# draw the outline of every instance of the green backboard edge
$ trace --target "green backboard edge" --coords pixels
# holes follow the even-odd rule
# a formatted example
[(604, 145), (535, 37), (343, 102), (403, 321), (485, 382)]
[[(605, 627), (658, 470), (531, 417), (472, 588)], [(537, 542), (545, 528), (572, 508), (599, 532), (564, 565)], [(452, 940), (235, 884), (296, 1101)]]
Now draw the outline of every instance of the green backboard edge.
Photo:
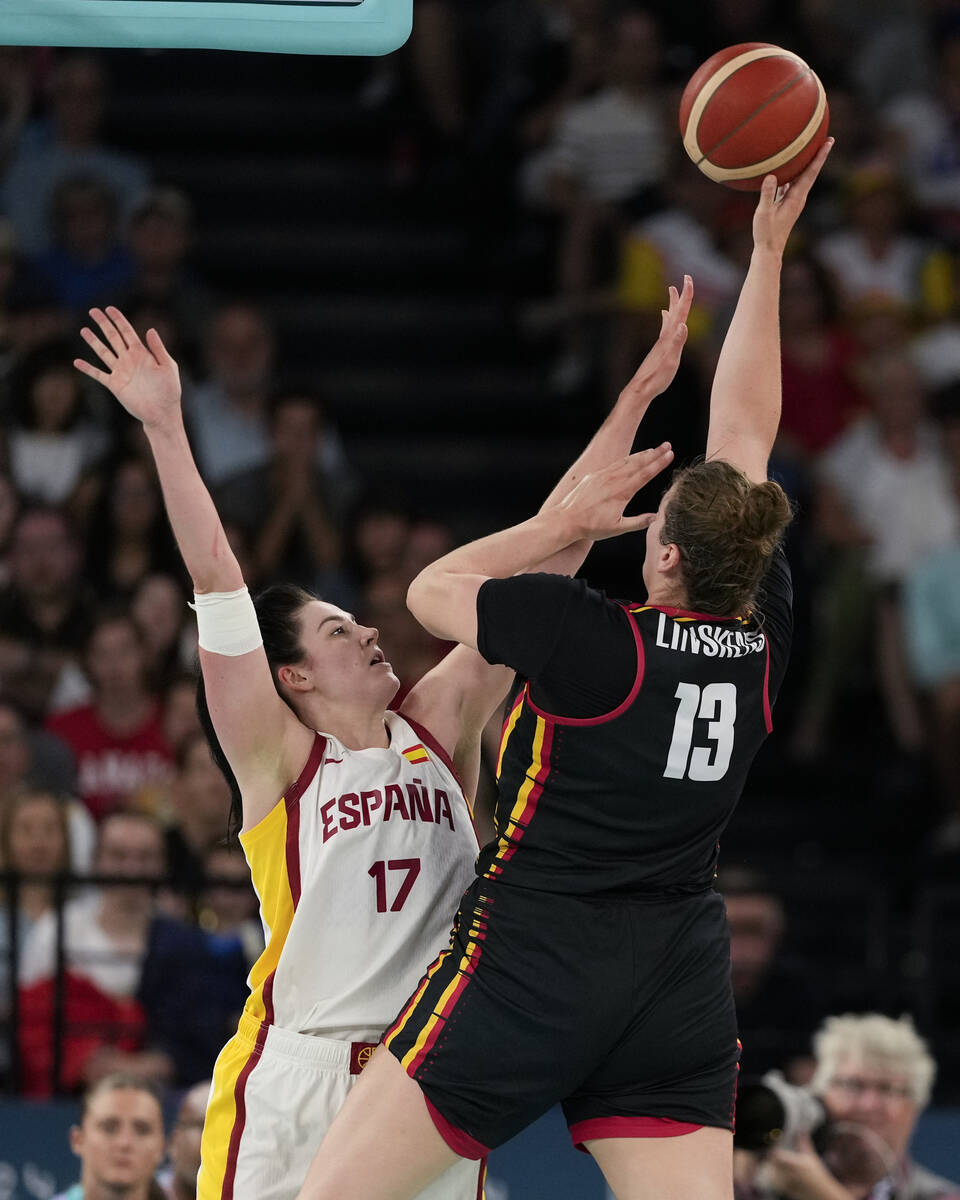
[(353, 6), (199, 2), (172, 0), (0, 0), (0, 43), (26, 45), (212, 49), (336, 55), (379, 55), (393, 52), (405, 42), (412, 31), (412, 0), (366, 0)]

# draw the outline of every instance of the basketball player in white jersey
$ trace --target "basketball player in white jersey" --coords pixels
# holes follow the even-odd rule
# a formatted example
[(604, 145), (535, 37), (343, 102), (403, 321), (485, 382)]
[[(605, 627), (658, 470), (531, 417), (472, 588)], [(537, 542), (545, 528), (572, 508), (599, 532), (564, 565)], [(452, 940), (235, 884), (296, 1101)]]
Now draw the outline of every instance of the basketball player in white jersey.
[[(476, 652), (459, 646), (415, 686), (400, 712), (386, 711), (400, 684), (377, 644), (377, 633), (338, 608), (291, 586), (267, 589), (254, 606), (191, 453), (183, 425), (178, 368), (153, 329), (144, 344), (118, 309), (90, 310), (102, 337), (87, 327), (81, 333), (105, 369), (77, 360), (78, 369), (103, 384), (143, 426), (156, 462), (169, 518), (194, 584), (203, 679), (209, 718), (242, 800), (240, 840), (259, 896), (267, 946), (250, 973), (251, 992), (237, 1031), (218, 1058), (205, 1123), (198, 1200), (291, 1200), (302, 1185), (313, 1154), (387, 1025), (416, 986), (423, 966), (448, 941), (450, 920), (472, 876), (478, 846), (467, 799), (478, 782), (481, 730), (506, 694), (513, 672), (488, 665)], [(687, 281), (681, 295), (673, 288), (660, 339), (593, 440), (546, 502), (558, 504), (583, 475), (629, 453), (639, 422), (652, 399), (670, 384), (679, 361), (693, 286)], [(423, 1200), (474, 1200), (482, 1195), (484, 1164), (463, 1158), (421, 1193)], [(590, 548), (585, 542), (533, 567), (573, 574)], [(650, 479), (670, 461), (669, 447), (646, 452)]]

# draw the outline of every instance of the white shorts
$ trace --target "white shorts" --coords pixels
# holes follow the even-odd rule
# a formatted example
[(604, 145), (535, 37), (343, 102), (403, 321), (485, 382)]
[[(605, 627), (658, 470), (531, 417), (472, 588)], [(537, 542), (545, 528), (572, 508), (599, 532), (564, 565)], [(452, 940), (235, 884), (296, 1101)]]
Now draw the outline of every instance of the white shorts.
[[(218, 1055), (202, 1137), (202, 1163), (197, 1184), (197, 1200), (295, 1200), (320, 1143), (359, 1075), (352, 1043), (304, 1035), (261, 1023), (244, 1014), (236, 1034)], [(419, 1194), (418, 1200), (482, 1200), (485, 1163), (463, 1158)]]

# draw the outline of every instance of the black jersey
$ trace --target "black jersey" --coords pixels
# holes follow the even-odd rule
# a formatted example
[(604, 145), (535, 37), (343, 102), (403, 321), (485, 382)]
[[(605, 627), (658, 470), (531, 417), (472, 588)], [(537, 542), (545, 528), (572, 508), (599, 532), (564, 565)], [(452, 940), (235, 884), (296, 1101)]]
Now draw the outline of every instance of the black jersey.
[(520, 886), (582, 894), (621, 892), (667, 895), (708, 889), (715, 874), (719, 837), (732, 815), (754, 757), (772, 727), (771, 711), (785, 670), (792, 628), (790, 574), (784, 555), (778, 551), (764, 582), (757, 611), (746, 618), (722, 618), (664, 607), (612, 601), (580, 580), (542, 574), (487, 581), (478, 594), (478, 646), (486, 661), (513, 666), (521, 676), (508, 704), (498, 764), (497, 837), (479, 855), (478, 874)]

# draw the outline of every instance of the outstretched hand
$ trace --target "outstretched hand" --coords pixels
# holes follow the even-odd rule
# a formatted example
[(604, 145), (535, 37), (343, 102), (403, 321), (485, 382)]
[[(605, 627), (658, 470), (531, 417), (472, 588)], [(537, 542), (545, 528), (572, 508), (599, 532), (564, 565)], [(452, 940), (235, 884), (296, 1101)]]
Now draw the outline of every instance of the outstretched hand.
[(583, 478), (558, 505), (573, 522), (576, 537), (594, 540), (600, 540), (647, 528), (657, 515), (649, 513), (624, 518), (624, 510), (636, 493), (673, 461), (671, 444), (665, 442), (658, 447), (635, 453)]
[(107, 341), (102, 340), (90, 327), (82, 327), (81, 336), (96, 354), (106, 370), (102, 370), (81, 359), (74, 360), (74, 366), (83, 373), (107, 387), (128, 412), (147, 427), (161, 424), (179, 410), (180, 384), (178, 365), (166, 350), (160, 337), (154, 329), (147, 330), (145, 345), (124, 315), (115, 307), (108, 307), (105, 312), (97, 308), (91, 309), (89, 313)]
[(791, 232), (805, 205), (807, 197), (834, 144), (834, 138), (827, 138), (815, 157), (799, 176), (791, 182), (778, 187), (776, 175), (769, 175), (764, 178), (753, 222), (754, 244), (756, 248), (770, 250), (782, 255)]
[(688, 333), (686, 322), (692, 302), (694, 291), (692, 278), (685, 274), (682, 288), (679, 292), (673, 285), (668, 288), (669, 306), (667, 310), (662, 310), (662, 322), (658, 339), (643, 361), (633, 377), (620, 394), (621, 401), (632, 401), (647, 405), (657, 396), (663, 393), (672, 382), (676, 374)]

